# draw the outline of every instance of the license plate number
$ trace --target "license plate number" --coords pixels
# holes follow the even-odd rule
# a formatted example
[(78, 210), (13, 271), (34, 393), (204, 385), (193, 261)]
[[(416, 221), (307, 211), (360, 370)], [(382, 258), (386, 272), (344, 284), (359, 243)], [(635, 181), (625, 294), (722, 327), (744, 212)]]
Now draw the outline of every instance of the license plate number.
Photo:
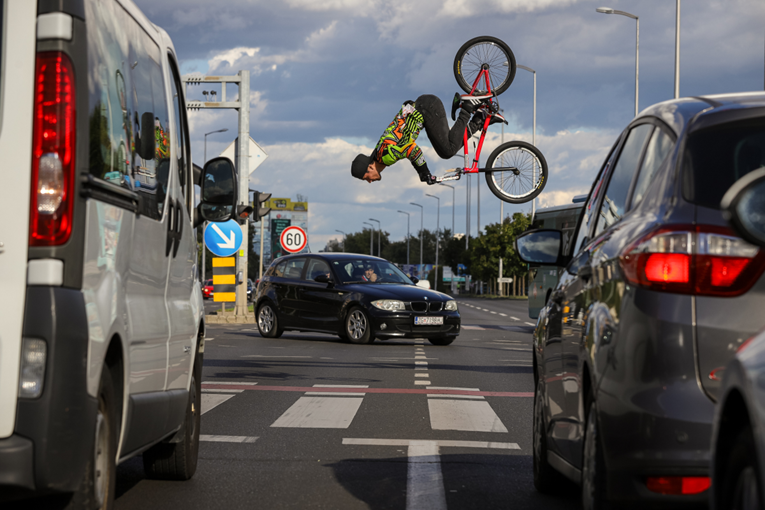
[(414, 325), (443, 325), (443, 317), (439, 316), (435, 317), (422, 317), (416, 316), (414, 319)]

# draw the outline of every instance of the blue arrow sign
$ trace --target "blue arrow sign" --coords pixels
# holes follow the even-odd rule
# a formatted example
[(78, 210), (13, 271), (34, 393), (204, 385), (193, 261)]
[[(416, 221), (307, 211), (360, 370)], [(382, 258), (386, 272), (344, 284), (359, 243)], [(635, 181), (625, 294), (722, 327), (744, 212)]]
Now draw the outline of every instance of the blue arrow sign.
[(235, 254), (240, 247), (243, 239), (241, 227), (235, 220), (232, 219), (227, 222), (223, 223), (210, 222), (205, 229), (203, 238), (205, 246), (215, 255), (221, 257), (227, 257)]

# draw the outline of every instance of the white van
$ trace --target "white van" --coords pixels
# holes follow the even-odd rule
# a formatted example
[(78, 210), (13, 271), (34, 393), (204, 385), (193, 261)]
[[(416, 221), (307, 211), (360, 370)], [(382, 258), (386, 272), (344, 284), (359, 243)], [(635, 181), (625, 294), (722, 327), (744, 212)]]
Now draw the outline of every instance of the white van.
[(130, 0), (0, 0), (0, 158), (1, 164), (0, 221), (0, 497), (15, 498), (48, 493), (72, 493), (72, 508), (110, 508), (113, 504), (116, 463), (142, 453), (148, 477), (188, 480), (196, 469), (199, 429), (201, 368), (204, 344), (203, 301), (198, 279), (195, 226), (203, 220), (226, 221), (235, 213), (236, 176), (230, 160), (219, 158), (208, 163), (202, 175), (202, 204), (194, 208), (194, 184), (184, 92), (173, 45), (166, 32), (152, 24)]

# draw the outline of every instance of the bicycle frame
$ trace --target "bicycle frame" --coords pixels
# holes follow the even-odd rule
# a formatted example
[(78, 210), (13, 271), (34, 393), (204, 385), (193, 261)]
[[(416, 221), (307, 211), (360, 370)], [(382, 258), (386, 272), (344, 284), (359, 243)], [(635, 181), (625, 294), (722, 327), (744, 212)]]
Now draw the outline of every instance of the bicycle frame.
[[(464, 167), (455, 169), (447, 172), (442, 178), (438, 178), (436, 182), (441, 182), (455, 180), (459, 180), (462, 174), (469, 174), (486, 172), (505, 171), (517, 171), (517, 169), (512, 167), (490, 168), (492, 169), (479, 168), (478, 164), (486, 133), (491, 120), (491, 115), (487, 115), (484, 121), (475, 154), (471, 165), (468, 142), (470, 138), (467, 125), (463, 137), (463, 147)], [(473, 84), (470, 94), (474, 93), (482, 78), (484, 79), (486, 84), (487, 94), (492, 95), (492, 90), (490, 77), (487, 67), (480, 71)], [(480, 108), (487, 108), (483, 106)]]

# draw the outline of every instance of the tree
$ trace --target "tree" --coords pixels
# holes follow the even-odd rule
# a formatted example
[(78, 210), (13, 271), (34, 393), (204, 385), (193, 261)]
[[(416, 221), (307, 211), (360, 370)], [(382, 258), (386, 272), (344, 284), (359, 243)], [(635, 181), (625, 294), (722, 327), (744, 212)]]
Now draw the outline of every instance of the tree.
[(527, 265), (520, 260), (515, 249), (515, 238), (529, 227), (530, 221), (529, 217), (522, 213), (515, 213), (511, 220), (507, 217), (501, 224), (497, 223), (486, 226), (485, 233), (480, 235), (476, 240), (471, 242), (471, 273), (474, 278), (484, 281), (492, 281), (498, 277), (499, 258), (502, 258), (504, 275), (524, 275), (527, 271)]
[[(329, 242), (327, 247), (328, 251), (364, 254), (370, 254), (370, 235), (373, 235), (372, 244), (373, 242), (373, 254), (378, 255), (378, 231), (366, 228), (360, 232), (352, 233), (345, 236), (344, 242), (340, 241), (333, 243)], [(384, 254), (386, 247), (390, 244), (389, 237), (389, 233), (383, 231), (380, 242)]]

